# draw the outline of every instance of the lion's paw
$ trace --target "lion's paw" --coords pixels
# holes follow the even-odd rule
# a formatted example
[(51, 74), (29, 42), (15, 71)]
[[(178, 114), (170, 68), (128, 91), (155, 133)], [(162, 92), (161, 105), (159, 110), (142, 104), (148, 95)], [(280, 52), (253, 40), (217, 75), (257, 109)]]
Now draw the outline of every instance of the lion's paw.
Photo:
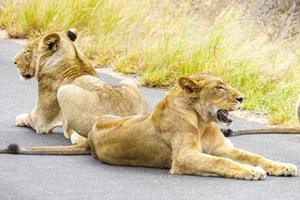
[(261, 180), (265, 179), (267, 174), (265, 170), (264, 169), (260, 167), (248, 166), (247, 169), (249, 170), (250, 174), (245, 177), (246, 180)]
[(297, 166), (293, 164), (285, 163), (277, 163), (269, 169), (267, 169), (267, 171), (268, 175), (275, 176), (297, 176)]
[(16, 126), (18, 126), (22, 127), (27, 126), (26, 121), (28, 117), (28, 113), (24, 113), (19, 115), (18, 115), (15, 120), (16, 124)]
[(71, 136), (71, 143), (75, 145), (76, 144), (82, 144), (87, 142), (87, 138), (84, 137), (75, 132), (73, 132)]

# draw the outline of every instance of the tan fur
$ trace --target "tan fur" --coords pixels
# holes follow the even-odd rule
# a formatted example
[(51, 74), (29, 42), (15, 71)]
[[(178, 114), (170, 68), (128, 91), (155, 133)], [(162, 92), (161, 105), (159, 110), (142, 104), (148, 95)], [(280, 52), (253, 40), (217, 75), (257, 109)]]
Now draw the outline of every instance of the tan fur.
[(125, 84), (118, 86), (111, 86), (92, 76), (83, 76), (74, 80), (73, 83), (61, 87), (58, 92), (58, 98), (59, 104), (65, 118), (64, 131), (66, 137), (69, 138), (73, 130), (85, 138), (91, 130), (95, 122), (105, 115), (124, 116), (140, 114), (147, 114), (147, 105), (146, 101), (139, 91), (137, 86)]
[(27, 43), (27, 44), (23, 50), (15, 55), (14, 59), (14, 63), (15, 63), (20, 76), (22, 79), (26, 79), (34, 77), (36, 72), (36, 65), (38, 58), (38, 46), (40, 42), (41, 38), (42, 37), (39, 37), (35, 39)]
[(49, 133), (54, 128), (62, 125), (62, 116), (57, 99), (57, 91), (61, 85), (70, 83), (75, 79), (83, 75), (89, 75), (96, 76), (95, 70), (88, 60), (77, 48), (71, 40), (67, 37), (65, 33), (50, 33), (39, 37), (27, 44), (23, 51), (16, 55), (14, 61), (21, 76), (25, 78), (30, 78), (35, 77), (38, 82), (38, 90), (37, 103), (34, 109), (29, 113), (22, 114), (16, 117), (16, 126), (26, 126), (31, 127), (38, 133)]
[(218, 121), (216, 114), (219, 109), (235, 110), (240, 107), (240, 103), (236, 99), (242, 95), (219, 78), (202, 74), (198, 74), (190, 77), (181, 78), (179, 81), (180, 88), (167, 96), (156, 106), (152, 114), (144, 116), (137, 116), (108, 120), (99, 120), (89, 134), (88, 138), (92, 154), (96, 158), (106, 163), (117, 165), (123, 165), (142, 166), (162, 168), (170, 168), (171, 174), (186, 174), (208, 176), (222, 176), (240, 179), (255, 180), (264, 179), (267, 171), (268, 174), (278, 176), (296, 176), (297, 169), (295, 165), (275, 162), (258, 155), (233, 147), (231, 143), (225, 138), (216, 125)]

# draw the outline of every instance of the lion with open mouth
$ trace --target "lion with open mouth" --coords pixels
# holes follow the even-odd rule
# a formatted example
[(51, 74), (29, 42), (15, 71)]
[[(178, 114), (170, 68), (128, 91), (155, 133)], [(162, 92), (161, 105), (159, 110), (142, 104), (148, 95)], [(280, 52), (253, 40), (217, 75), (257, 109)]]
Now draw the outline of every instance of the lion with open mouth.
[(233, 147), (229, 140), (225, 139), (218, 127), (216, 123), (231, 123), (230, 112), (241, 108), (243, 100), (243, 95), (221, 79), (207, 74), (200, 73), (187, 77), (180, 78), (178, 83), (179, 87), (176, 91), (172, 92), (161, 101), (160, 101), (151, 114), (143, 116), (135, 116), (116, 119), (98, 121), (89, 135), (89, 144), (94, 157), (106, 163), (116, 165), (127, 165), (166, 168), (170, 168), (171, 174), (186, 174), (208, 176), (220, 176), (250, 180), (257, 180), (266, 178), (266, 174), (278, 176), (296, 176), (297, 169), (295, 165), (275, 162), (258, 155)]

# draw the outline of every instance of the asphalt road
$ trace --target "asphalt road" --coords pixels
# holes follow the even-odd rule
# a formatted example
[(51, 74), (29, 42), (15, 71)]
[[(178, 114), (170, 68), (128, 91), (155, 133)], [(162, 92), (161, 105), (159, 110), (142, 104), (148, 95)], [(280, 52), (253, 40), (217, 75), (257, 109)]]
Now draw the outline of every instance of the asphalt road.
[[(300, 199), (300, 177), (269, 177), (262, 181), (245, 181), (215, 177), (179, 176), (170, 175), (167, 170), (159, 169), (113, 166), (104, 164), (90, 156), (39, 156), (17, 155), (0, 155), (0, 200), (20, 199), (24, 200), (73, 199), (173, 199), (229, 199), (233, 200), (238, 199), (282, 199), (289, 200)], [(32, 129), (15, 127), (15, 118), (18, 114), (31, 111), (35, 103), (36, 85), (35, 80), (25, 81), (20, 81), (15, 67), (11, 61), (14, 54), (20, 50), (21, 46), (7, 40), (0, 40), (0, 107), (1, 111), (0, 120), (0, 149), (11, 143), (17, 143), (23, 146), (70, 144), (68, 140), (64, 138), (61, 129), (56, 129), (53, 134), (45, 135), (37, 135)], [(293, 135), (252, 135), (236, 137), (231, 139), (234, 145), (263, 155), (274, 160), (295, 163), (300, 169), (300, 137)], [(163, 92), (146, 89), (142, 89), (148, 100), (151, 107), (164, 96)], [(236, 119), (233, 125), (235, 129), (262, 126), (242, 119)], [(113, 84), (118, 84), (118, 80), (106, 75), (100, 74), (102, 79)]]

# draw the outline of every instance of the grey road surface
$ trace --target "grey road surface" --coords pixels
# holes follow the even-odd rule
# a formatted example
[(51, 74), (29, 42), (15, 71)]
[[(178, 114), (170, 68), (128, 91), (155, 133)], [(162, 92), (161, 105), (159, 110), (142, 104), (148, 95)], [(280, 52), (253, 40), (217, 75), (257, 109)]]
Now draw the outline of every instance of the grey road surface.
[[(20, 199), (24, 200), (73, 199), (173, 199), (207, 199), (211, 200), (218, 199), (244, 200), (261, 199), (295, 200), (300, 199), (300, 177), (268, 177), (263, 181), (245, 181), (216, 177), (178, 176), (171, 175), (164, 169), (142, 168), (106, 165), (90, 156), (39, 156), (17, 155), (0, 155), (0, 200)], [(28, 128), (20, 128), (15, 126), (15, 118), (18, 114), (30, 111), (34, 107), (37, 83), (33, 80), (27, 81), (20, 81), (15, 67), (11, 61), (14, 54), (20, 50), (21, 46), (6, 40), (0, 40), (0, 149), (11, 143), (17, 143), (23, 146), (42, 145), (65, 145), (71, 143), (64, 138), (61, 129), (56, 129), (53, 134), (45, 135), (38, 135), (32, 130)], [(274, 160), (293, 163), (300, 167), (300, 137), (293, 135), (252, 135), (232, 138), (231, 141), (238, 147), (258, 153)], [(165, 93), (144, 88), (143, 91), (151, 107), (164, 96)], [(234, 125), (234, 129), (262, 126), (242, 119), (236, 119)], [(102, 79), (112, 84), (118, 84), (118, 80), (106, 75), (100, 74)]]

